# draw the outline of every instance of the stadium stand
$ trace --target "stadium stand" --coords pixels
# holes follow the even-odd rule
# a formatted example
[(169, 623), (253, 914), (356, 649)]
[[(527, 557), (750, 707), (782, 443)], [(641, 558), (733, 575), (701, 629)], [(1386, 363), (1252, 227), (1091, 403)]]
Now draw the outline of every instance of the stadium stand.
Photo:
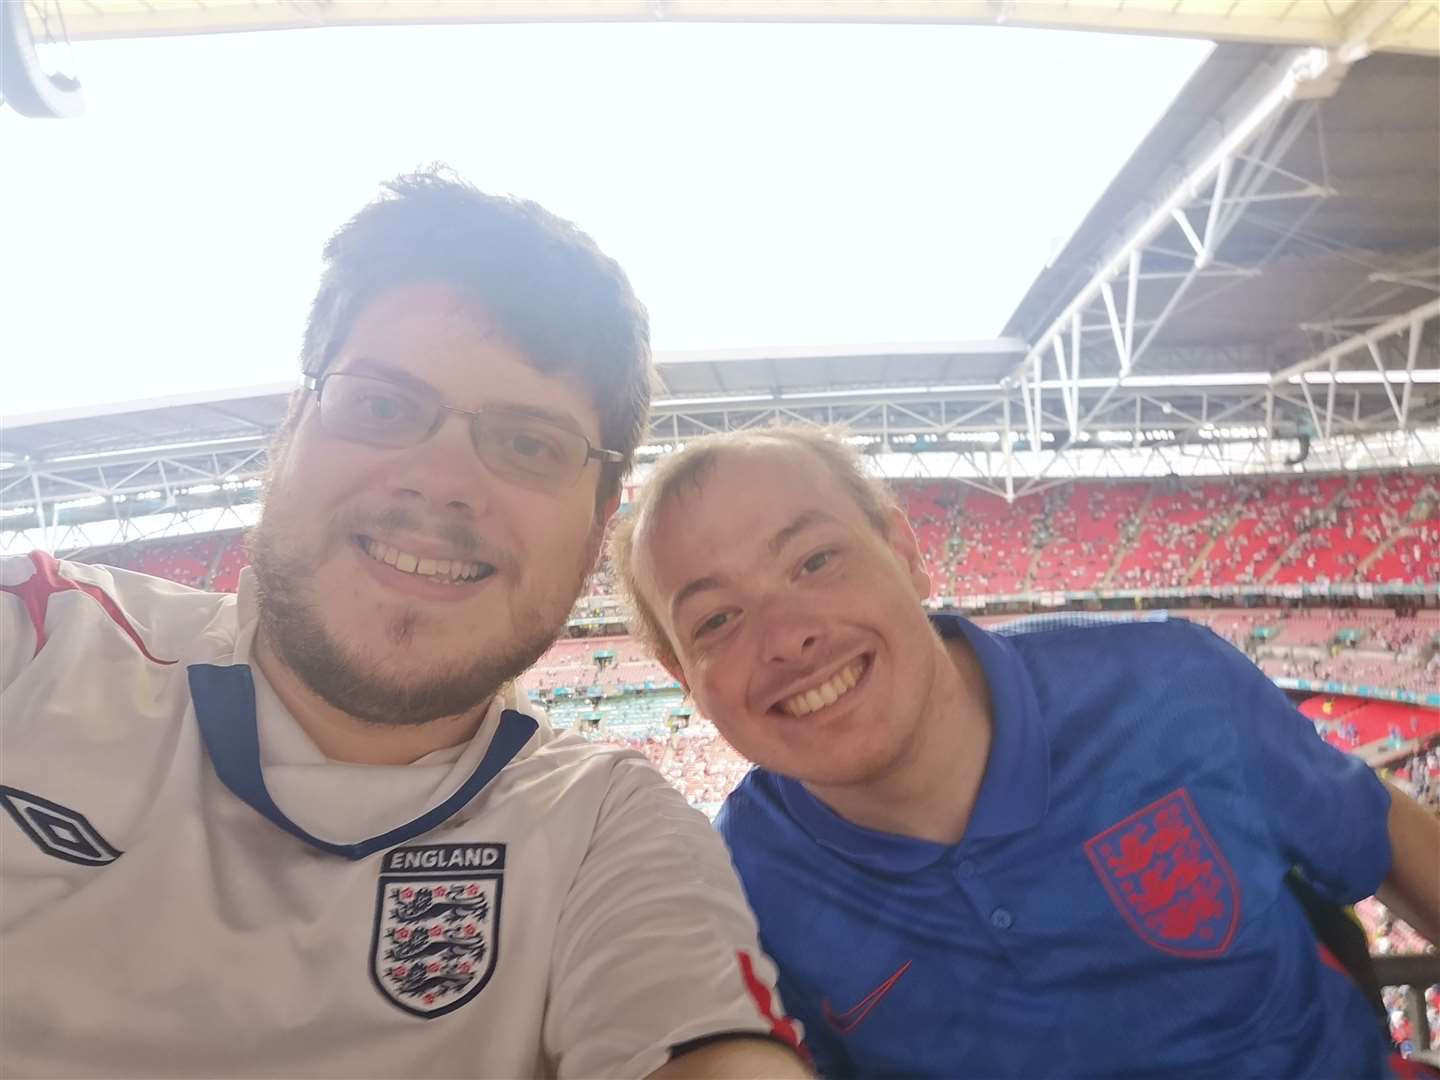
[(249, 564), (249, 554), (242, 535), (237, 534), (228, 540), (218, 557), (209, 587), (215, 591), (232, 592), (238, 590), (240, 573)]
[[(914, 526), (938, 595), (955, 597), (1116, 588), (1149, 589), (1258, 583), (1323, 585), (1332, 583), (1423, 584), (1440, 576), (1440, 476), (1416, 472), (1389, 472), (1313, 478), (1223, 481), (1079, 481), (1010, 502), (951, 482), (897, 482), (897, 497)], [(85, 560), (139, 570), (198, 587), (232, 591), (248, 558), (240, 532), (137, 542), (85, 554)], [(587, 581), (586, 596), (614, 596), (613, 571), (604, 562)]]
[(1173, 479), (1144, 482), (1078, 481), (1008, 503), (994, 495), (940, 482), (898, 483), (897, 494), (912, 523), (939, 593), (951, 597), (1115, 588), (1150, 589), (1248, 584), (1342, 583), (1422, 584), (1440, 575), (1440, 482), (1435, 475), (1416, 472), (1386, 472), (1343, 476), (1250, 479), (1183, 484)]
[(249, 561), (242, 531), (183, 537), (133, 541), (119, 546), (85, 552), (82, 561), (107, 565), (149, 574), (195, 588), (232, 592), (237, 589), (240, 571)]
[[(1428, 582), (1440, 577), (1440, 476), (1401, 472), (1331, 477), (1182, 483), (1176, 480), (1067, 483), (1012, 503), (953, 482), (899, 482), (896, 494), (912, 523), (939, 595), (955, 597), (1092, 590), (1102, 588), (1162, 589), (1190, 585)], [(1177, 613), (1207, 625), (1241, 649), (1274, 679), (1345, 685), (1346, 693), (1305, 694), (1301, 706), (1327, 740), (1347, 750), (1440, 733), (1440, 710), (1351, 694), (1353, 688), (1372, 688), (1377, 696), (1440, 691), (1440, 611), (1399, 612), (1385, 608), (1291, 609), (1271, 608), (1191, 608)], [(554, 722), (592, 738), (633, 747), (650, 757), (694, 805), (714, 811), (746, 767), (703, 717), (693, 716), (676, 681), (622, 632), (612, 569), (604, 562), (588, 581), (570, 630), (580, 636), (560, 640), (521, 680), (522, 688), (548, 709)], [(233, 592), (249, 557), (242, 533), (232, 532), (129, 544), (84, 554), (85, 560), (130, 568), (201, 588)]]
[[(1422, 936), (1387, 909), (1383, 903), (1372, 897), (1355, 905), (1355, 913), (1366, 933), (1372, 956), (1408, 956), (1428, 954), (1433, 951)], [(1389, 778), (1426, 805), (1440, 812), (1440, 746), (1432, 742), (1429, 748), (1420, 752), (1390, 772)], [(1405, 987), (1385, 987), (1382, 993), (1392, 1038), (1404, 1051), (1428, 1048), (1415, 1045), (1414, 1023), (1407, 1007)], [(1423, 1000), (1430, 1036), (1428, 1050), (1440, 1049), (1440, 987), (1432, 986), (1424, 989)]]

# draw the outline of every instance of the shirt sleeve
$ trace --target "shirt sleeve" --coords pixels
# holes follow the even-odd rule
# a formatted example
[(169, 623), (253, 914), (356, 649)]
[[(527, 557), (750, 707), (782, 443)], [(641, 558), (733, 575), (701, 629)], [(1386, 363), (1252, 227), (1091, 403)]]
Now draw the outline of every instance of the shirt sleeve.
[(1389, 792), (1364, 761), (1327, 744), (1279, 688), (1245, 656), (1207, 628), (1195, 636), (1201, 645), (1213, 653), (1218, 677), (1232, 688), (1236, 707), (1227, 711), (1225, 719), (1235, 727), (1247, 791), (1257, 804), (1279, 849), (1321, 894), (1335, 903), (1350, 904), (1371, 895), (1388, 875), (1392, 856), (1388, 833)]
[(34, 568), (29, 559), (23, 556), (0, 556), (0, 691), (8, 688), (34, 656), (37, 639), (36, 629), (18, 587), (32, 576)]
[(560, 1077), (643, 1077), (669, 1061), (672, 1048), (722, 1034), (770, 1037), (798, 1046), (799, 1027), (785, 1016), (777, 991), (775, 967), (759, 948), (756, 927), (722, 841), (704, 818), (643, 761), (618, 761), (588, 849), (567, 897), (557, 930), (544, 1039)]
[[(777, 834), (746, 780), (728, 797), (716, 817), (715, 826), (728, 848), (752, 909), (761, 917), (765, 916), (763, 883), (774, 883), (785, 876), (772, 874), (771, 869), (777, 860), (794, 859), (783, 845), (773, 849), (766, 843)], [(830, 1033), (818, 1009), (818, 997), (782, 966), (779, 970), (779, 989), (804, 1034), (805, 1053), (816, 1075), (825, 1078), (853, 1076), (856, 1071), (839, 1039)], [(766, 933), (774, 928), (761, 926), (761, 946), (783, 966), (786, 959), (781, 948), (767, 943)]]

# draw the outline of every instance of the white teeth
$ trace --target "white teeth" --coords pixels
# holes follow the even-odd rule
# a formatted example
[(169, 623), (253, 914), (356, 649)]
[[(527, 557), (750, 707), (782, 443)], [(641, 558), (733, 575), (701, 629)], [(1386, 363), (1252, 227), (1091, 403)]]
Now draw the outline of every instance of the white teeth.
[(487, 576), (485, 564), (469, 561), (422, 558), (377, 541), (365, 539), (362, 546), (369, 556), (400, 571), (456, 584), (467, 582)]
[(803, 716), (833, 703), (850, 691), (864, 674), (866, 662), (864, 658), (860, 658), (819, 686), (788, 698), (780, 703), (780, 709), (793, 716)]

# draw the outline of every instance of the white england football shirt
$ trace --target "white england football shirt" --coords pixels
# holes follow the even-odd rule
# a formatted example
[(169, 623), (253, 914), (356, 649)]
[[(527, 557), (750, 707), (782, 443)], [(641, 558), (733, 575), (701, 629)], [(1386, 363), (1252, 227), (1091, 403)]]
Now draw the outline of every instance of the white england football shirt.
[(327, 762), (247, 661), (256, 619), (251, 582), (243, 581), (239, 597), (203, 593), (139, 574), (34, 556), (0, 559), (0, 894), (0, 1074), (12, 1076), (641, 1076), (666, 1063), (673, 1047), (719, 1034), (750, 1033), (794, 1039), (725, 850), (712, 828), (637, 755), (561, 736), (513, 692), (495, 703), (471, 742), (400, 768)]

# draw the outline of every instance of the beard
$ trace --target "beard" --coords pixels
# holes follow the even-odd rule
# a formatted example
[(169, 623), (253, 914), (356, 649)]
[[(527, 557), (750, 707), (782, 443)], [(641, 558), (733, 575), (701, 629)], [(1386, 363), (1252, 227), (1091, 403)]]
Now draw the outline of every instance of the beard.
[[(541, 603), (527, 607), (522, 625), (512, 625), (503, 647), (486, 655), (462, 656), (418, 679), (400, 677), (405, 666), (420, 666), (405, 656), (426, 616), (412, 607), (387, 615), (382, 633), (395, 652), (390, 656), (376, 655), (341, 639), (327, 626), (317, 602), (311, 561), (283, 550), (290, 547), (263, 514), (251, 538), (252, 567), (256, 578), (260, 627), (282, 661), (324, 702), (358, 720), (392, 726), (413, 726), (464, 713), (488, 702), (502, 687), (532, 666), (557, 638), (582, 587), (599, 543), (599, 530), (577, 562), (557, 583), (565, 588), (550, 595), (566, 598), (549, 613)], [(408, 524), (404, 511), (390, 510), (379, 517), (392, 528)]]

